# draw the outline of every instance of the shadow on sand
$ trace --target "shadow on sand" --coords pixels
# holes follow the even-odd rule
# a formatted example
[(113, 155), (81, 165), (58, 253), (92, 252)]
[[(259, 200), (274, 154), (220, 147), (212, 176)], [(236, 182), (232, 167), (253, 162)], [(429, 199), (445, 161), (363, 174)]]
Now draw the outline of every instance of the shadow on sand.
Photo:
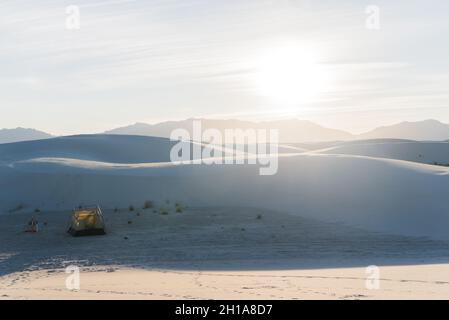
[(74, 238), (65, 232), (69, 212), (51, 212), (38, 214), (42, 227), (38, 234), (23, 233), (21, 229), (30, 213), (0, 215), (0, 276), (18, 272), (57, 269), (72, 265), (84, 267), (104, 266), (180, 270), (275, 270), (353, 267), (365, 267), (369, 265), (411, 265), (449, 262), (449, 242), (376, 233), (336, 224), (325, 223), (286, 214), (254, 208), (190, 208), (180, 213), (171, 212), (163, 215), (152, 209), (131, 211), (124, 209), (116, 211), (105, 210), (108, 235)]

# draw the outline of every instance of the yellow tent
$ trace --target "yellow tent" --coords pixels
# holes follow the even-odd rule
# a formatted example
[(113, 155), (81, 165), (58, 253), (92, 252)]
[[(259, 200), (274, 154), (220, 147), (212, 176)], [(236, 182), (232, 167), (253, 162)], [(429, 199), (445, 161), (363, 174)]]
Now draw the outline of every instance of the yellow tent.
[(73, 210), (70, 223), (68, 230), (69, 233), (74, 236), (97, 235), (105, 235), (105, 226), (103, 217), (102, 212), (99, 206), (94, 206), (92, 207), (86, 207)]

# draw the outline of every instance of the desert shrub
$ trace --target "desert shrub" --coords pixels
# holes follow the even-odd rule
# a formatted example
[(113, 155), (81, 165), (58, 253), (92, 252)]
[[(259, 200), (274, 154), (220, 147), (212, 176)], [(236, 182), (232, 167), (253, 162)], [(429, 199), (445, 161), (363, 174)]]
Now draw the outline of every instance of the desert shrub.
[(134, 211), (134, 206), (132, 205), (129, 206), (129, 211)]
[(161, 209), (160, 212), (161, 215), (168, 215), (168, 210), (164, 209)]
[(183, 207), (180, 203), (176, 203), (175, 206), (175, 211), (178, 213), (182, 213), (183, 211)]
[(147, 201), (144, 202), (143, 209), (149, 209), (154, 207), (154, 205), (152, 201), (147, 200)]
[(433, 161), (433, 165), (442, 166), (448, 167), (449, 165), (449, 163), (440, 163), (435, 161), (434, 163)]
[(261, 220), (262, 219), (262, 215), (260, 214), (258, 214), (256, 218), (257, 220)]

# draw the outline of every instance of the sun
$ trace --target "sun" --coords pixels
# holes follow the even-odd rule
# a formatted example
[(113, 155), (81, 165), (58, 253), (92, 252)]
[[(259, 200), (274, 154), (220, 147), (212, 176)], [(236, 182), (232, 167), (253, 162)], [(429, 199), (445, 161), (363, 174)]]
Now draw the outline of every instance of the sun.
[(283, 45), (266, 51), (257, 61), (255, 76), (257, 91), (260, 95), (271, 98), (276, 102), (289, 105), (296, 105), (314, 101), (320, 94), (327, 90), (329, 83), (329, 77), (324, 67), (316, 61), (317, 55), (310, 51), (297, 45)]

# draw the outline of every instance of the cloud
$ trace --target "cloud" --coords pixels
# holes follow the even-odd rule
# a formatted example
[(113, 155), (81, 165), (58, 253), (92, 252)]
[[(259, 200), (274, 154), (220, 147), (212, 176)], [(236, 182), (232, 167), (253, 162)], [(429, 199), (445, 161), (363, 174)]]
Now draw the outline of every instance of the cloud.
[[(433, 105), (437, 109), (448, 101), (445, 93), (448, 83), (449, 67), (445, 62), (449, 46), (443, 41), (447, 36), (447, 24), (440, 11), (446, 6), (443, 1), (436, 1), (435, 9), (425, 6), (425, 15), (418, 15), (423, 9), (422, 4), (412, 8), (404, 0), (395, 3), (380, 1), (382, 23), (380, 32), (369, 32), (364, 26), (364, 6), (357, 1), (348, 1), (343, 4), (330, 2), (235, 0), (223, 1), (189, 0), (140, 1), (134, 0), (10, 1), (0, 3), (0, 62), (1, 66), (0, 83), (3, 92), (0, 98), (1, 126), (33, 125), (32, 120), (23, 118), (24, 113), (36, 119), (54, 118), (38, 127), (52, 131), (55, 123), (64, 122), (64, 112), (55, 113), (56, 106), (63, 108), (75, 118), (84, 118), (73, 108), (94, 109), (110, 123), (123, 122), (123, 109), (128, 110), (129, 119), (134, 122), (142, 119), (209, 114), (264, 114), (286, 109), (256, 95), (251, 78), (257, 72), (254, 60), (266, 49), (277, 45), (280, 39), (290, 39), (315, 46), (320, 54), (319, 62), (333, 73), (335, 86), (311, 104), (298, 106), (298, 112), (310, 115), (328, 112), (348, 113), (358, 110), (380, 107), (384, 113), (404, 105)], [(81, 9), (81, 27), (78, 31), (65, 29), (66, 6), (76, 4)], [(37, 114), (37, 110), (48, 113), (46, 117)], [(11, 105), (17, 112), (11, 112)]]

